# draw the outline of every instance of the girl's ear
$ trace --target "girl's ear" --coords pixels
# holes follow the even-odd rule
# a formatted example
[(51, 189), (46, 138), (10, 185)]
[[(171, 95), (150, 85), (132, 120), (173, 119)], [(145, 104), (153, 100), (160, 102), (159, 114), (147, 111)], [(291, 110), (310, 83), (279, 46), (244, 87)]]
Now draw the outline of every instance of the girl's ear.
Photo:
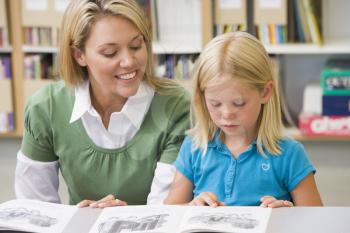
[(273, 93), (273, 87), (274, 85), (272, 80), (271, 80), (266, 84), (265, 85), (265, 86), (262, 92), (261, 93), (261, 102), (262, 104), (266, 104), (269, 100), (271, 97)]
[(81, 66), (87, 66), (85, 59), (85, 57), (83, 53), (80, 49), (77, 48), (72, 46), (71, 48), (73, 56), (77, 63)]

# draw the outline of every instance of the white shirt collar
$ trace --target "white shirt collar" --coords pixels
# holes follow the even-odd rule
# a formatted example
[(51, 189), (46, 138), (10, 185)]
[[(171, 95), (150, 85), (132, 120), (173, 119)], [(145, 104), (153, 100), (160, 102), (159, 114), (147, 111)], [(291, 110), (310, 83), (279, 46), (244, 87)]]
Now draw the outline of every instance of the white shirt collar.
[[(112, 113), (111, 119), (114, 114), (124, 114), (131, 122), (135, 127), (139, 129), (147, 112), (154, 95), (154, 89), (150, 87), (147, 83), (141, 82), (137, 92), (134, 96), (129, 97), (122, 109), (121, 112)], [(91, 105), (91, 101), (89, 89), (89, 81), (87, 81), (75, 88), (75, 100), (73, 109), (70, 120), (70, 124), (81, 118), (86, 112), (90, 112), (93, 110), (93, 106)], [(97, 111), (92, 111), (93, 112)]]

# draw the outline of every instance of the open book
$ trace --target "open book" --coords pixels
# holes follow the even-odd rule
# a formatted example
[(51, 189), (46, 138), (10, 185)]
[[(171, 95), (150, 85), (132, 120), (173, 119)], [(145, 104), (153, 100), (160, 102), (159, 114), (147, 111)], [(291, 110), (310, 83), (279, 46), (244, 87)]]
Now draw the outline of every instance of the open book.
[(29, 232), (48, 233), (61, 233), (78, 232), (101, 233), (122, 233), (127, 232), (150, 233), (173, 233), (208, 232), (261, 233), (265, 232), (269, 218), (271, 213), (271, 209), (258, 207), (219, 207), (215, 208), (209, 207), (181, 206), (157, 205), (159, 206), (135, 206), (111, 207), (103, 209), (79, 208), (75, 206), (63, 205), (30, 200), (14, 200), (0, 204), (0, 232), (5, 229)]

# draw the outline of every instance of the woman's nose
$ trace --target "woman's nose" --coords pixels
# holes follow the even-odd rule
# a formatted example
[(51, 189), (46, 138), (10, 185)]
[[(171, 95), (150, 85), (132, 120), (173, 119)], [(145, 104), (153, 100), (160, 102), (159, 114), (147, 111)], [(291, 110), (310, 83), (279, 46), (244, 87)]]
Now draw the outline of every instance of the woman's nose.
[(123, 67), (123, 68), (132, 66), (132, 65), (134, 61), (134, 57), (132, 52), (126, 49), (126, 50), (122, 52), (120, 59), (120, 66)]

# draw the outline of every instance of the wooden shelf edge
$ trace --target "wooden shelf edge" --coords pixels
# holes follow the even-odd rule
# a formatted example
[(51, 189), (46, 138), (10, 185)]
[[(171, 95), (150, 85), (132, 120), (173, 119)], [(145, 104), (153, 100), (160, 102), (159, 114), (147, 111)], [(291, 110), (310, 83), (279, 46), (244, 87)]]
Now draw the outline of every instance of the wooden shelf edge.
[(22, 138), (22, 134), (17, 132), (8, 132), (6, 133), (0, 133), (0, 139), (3, 138)]
[(8, 47), (0, 47), (0, 53), (2, 54), (5, 53), (3, 54), (10, 53), (12, 52), (12, 47), (10, 46)]
[(332, 136), (314, 136), (304, 135), (296, 128), (287, 128), (285, 132), (286, 135), (293, 138), (294, 139), (300, 141), (341, 141), (345, 142), (346, 141), (350, 141), (350, 136), (336, 136), (338, 135)]

